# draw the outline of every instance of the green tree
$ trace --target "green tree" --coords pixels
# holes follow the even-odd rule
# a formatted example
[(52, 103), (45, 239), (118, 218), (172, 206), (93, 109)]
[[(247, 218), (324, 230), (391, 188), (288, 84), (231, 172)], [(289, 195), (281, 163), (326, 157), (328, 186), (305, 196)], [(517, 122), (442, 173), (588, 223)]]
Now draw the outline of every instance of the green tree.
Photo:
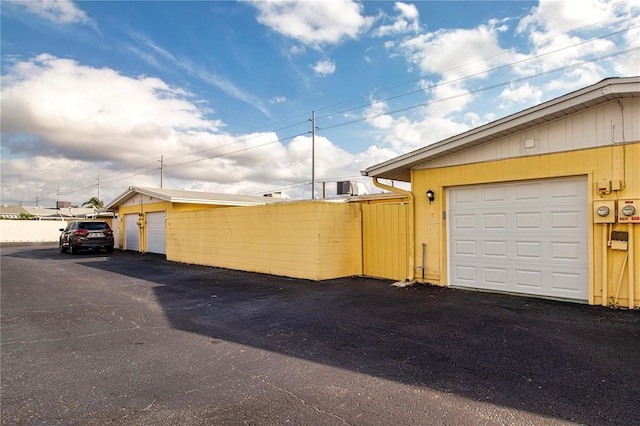
[(91, 207), (95, 209), (102, 209), (104, 206), (104, 202), (100, 200), (96, 197), (91, 197), (88, 201), (82, 204), (83, 208), (85, 206)]
[(19, 215), (19, 219), (22, 220), (35, 220), (36, 218), (36, 216), (32, 214), (28, 213), (20, 213)]

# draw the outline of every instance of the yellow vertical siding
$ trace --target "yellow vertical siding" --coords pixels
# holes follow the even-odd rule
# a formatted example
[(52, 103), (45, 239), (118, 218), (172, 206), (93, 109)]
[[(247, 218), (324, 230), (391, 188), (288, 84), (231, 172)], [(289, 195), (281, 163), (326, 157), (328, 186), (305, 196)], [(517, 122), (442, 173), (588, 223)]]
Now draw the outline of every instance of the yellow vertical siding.
[(367, 204), (362, 206), (363, 218), (363, 275), (398, 280), (404, 280), (407, 276), (408, 257), (407, 252), (407, 225), (409, 204), (404, 203), (395, 203), (391, 204)]
[(302, 202), (207, 210), (174, 212), (167, 220), (167, 260), (315, 280), (321, 280), (362, 274), (362, 265), (360, 205), (316, 202)]
[[(446, 232), (446, 221), (440, 219), (446, 210), (446, 188), (451, 186), (572, 176), (587, 176), (590, 190), (589, 203), (600, 200), (640, 199), (640, 143), (630, 144), (535, 156), (531, 156), (472, 164), (414, 171), (412, 186), (416, 199), (416, 255), (419, 256), (422, 242), (433, 242), (434, 248), (427, 250), (427, 275), (432, 283), (447, 285)], [(607, 296), (618, 295), (616, 303), (622, 306), (629, 306), (628, 268), (623, 266), (629, 251), (607, 250), (607, 282), (603, 283), (602, 245), (608, 242), (602, 238), (602, 225), (594, 224), (590, 207), (589, 250), (590, 268), (589, 303), (602, 304), (603, 285), (607, 285)], [(640, 224), (632, 225), (615, 223), (612, 230), (633, 232), (633, 258), (626, 261), (636, 265), (634, 296), (631, 305), (640, 306)], [(605, 195), (598, 195), (596, 186), (599, 179), (620, 179), (623, 184), (622, 190)], [(436, 192), (436, 200), (430, 205), (423, 195), (429, 188)], [(605, 300), (603, 304), (610, 304), (613, 300)]]

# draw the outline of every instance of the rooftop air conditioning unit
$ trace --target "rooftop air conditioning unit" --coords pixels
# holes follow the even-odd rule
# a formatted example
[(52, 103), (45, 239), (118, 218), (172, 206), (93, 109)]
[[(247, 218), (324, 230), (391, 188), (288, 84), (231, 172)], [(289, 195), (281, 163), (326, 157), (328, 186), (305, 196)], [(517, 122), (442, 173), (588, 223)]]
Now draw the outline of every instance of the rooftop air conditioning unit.
[(288, 194), (287, 194), (283, 192), (270, 192), (272, 193), (263, 194), (264, 197), (280, 198), (287, 199), (289, 198)]
[(349, 181), (341, 181), (337, 182), (337, 195), (352, 195), (352, 183)]

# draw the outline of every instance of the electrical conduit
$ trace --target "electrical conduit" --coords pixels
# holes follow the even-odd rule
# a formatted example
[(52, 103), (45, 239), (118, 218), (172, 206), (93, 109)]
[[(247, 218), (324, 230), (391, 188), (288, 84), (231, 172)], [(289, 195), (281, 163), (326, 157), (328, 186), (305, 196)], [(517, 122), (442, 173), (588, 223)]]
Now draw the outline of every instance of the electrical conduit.
[(630, 260), (628, 263), (628, 309), (634, 309), (635, 299), (635, 268), (634, 235), (633, 237), (634, 224), (628, 223), (628, 251), (627, 255)]
[(608, 306), (608, 264), (607, 260), (608, 248), (608, 229), (609, 225), (605, 223), (602, 228), (602, 250), (601, 254), (602, 264), (602, 271), (601, 275), (602, 285), (602, 300), (601, 302), (602, 306)]

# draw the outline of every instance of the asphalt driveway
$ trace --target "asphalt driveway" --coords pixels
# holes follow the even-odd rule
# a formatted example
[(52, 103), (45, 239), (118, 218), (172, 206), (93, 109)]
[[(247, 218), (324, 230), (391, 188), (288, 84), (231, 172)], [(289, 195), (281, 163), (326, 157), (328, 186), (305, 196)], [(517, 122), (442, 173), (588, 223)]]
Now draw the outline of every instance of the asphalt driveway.
[(637, 425), (640, 421), (640, 312), (427, 286), (396, 288), (386, 281), (357, 278), (338, 279), (320, 283), (168, 262), (161, 256), (117, 251), (112, 254), (60, 254), (53, 244), (4, 244), (1, 248), (1, 424), (172, 424), (437, 425), (480, 424), (485, 425), (542, 424)]

